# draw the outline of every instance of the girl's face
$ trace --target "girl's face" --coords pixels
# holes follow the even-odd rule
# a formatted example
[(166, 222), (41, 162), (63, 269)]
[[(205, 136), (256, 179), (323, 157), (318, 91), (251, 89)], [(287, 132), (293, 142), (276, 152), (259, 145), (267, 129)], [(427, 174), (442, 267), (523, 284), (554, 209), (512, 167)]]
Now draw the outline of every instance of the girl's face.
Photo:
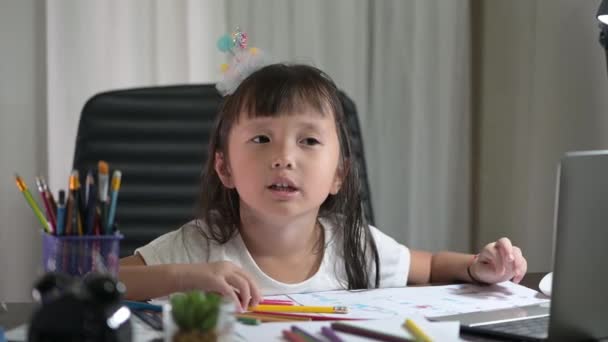
[(236, 188), (240, 198), (240, 208), (260, 218), (269, 219), (290, 218), (307, 215), (316, 216), (321, 205), (329, 194), (335, 194), (339, 191), (341, 182), (339, 166), (340, 148), (333, 114), (323, 114), (310, 108), (306, 107), (296, 112), (275, 117), (264, 117), (250, 118), (242, 114), (232, 128), (228, 138), (228, 160), (219, 151), (215, 157), (215, 169), (224, 185), (229, 188)]

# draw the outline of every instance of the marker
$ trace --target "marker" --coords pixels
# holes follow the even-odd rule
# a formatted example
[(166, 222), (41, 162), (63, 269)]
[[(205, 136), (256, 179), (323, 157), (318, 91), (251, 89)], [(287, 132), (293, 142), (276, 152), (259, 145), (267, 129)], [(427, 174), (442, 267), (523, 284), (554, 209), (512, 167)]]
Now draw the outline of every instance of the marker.
[(15, 174), (16, 182), (17, 186), (19, 190), (23, 195), (29, 205), (34, 212), (35, 215), (38, 219), (46, 232), (50, 234), (52, 233), (48, 223), (32, 196), (25, 183), (18, 174)]
[(317, 313), (339, 313), (344, 314), (348, 313), (348, 308), (344, 306), (307, 306), (295, 305), (291, 306), (287, 305), (256, 305), (258, 306), (248, 308), (250, 311), (259, 312), (294, 312)]
[(121, 183), (121, 171), (117, 170), (113, 172), (112, 181), (112, 187), (111, 200), (107, 223), (106, 228), (106, 234), (112, 234), (112, 233), (116, 211), (117, 200), (120, 187)]

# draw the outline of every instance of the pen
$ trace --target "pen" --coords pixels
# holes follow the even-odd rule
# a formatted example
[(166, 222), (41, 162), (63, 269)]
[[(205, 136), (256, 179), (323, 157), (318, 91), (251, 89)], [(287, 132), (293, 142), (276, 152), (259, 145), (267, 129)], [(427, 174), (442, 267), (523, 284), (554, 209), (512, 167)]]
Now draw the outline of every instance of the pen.
[(59, 191), (59, 196), (57, 206), (57, 214), (56, 235), (60, 236), (64, 234), (65, 219), (66, 206), (65, 208), (65, 193), (64, 189)]
[(112, 234), (112, 233), (116, 211), (117, 200), (121, 182), (121, 171), (115, 170), (112, 177), (112, 185), (111, 200), (106, 228), (106, 234)]
[(340, 313), (344, 314), (348, 313), (348, 308), (344, 306), (305, 306), (295, 305), (291, 306), (289, 305), (256, 305), (258, 306), (248, 308), (250, 311), (259, 312), (296, 312), (319, 313)]
[(135, 301), (123, 300), (122, 303), (130, 309), (133, 310), (148, 310), (158, 312), (162, 312), (162, 306), (143, 302)]
[(414, 339), (418, 342), (432, 342), (432, 340), (414, 321), (410, 319), (406, 319), (405, 323), (402, 325), (416, 338)]
[(19, 175), (15, 173), (16, 183), (19, 190), (23, 195), (27, 202), (42, 225), (45, 232), (51, 234), (51, 230), (46, 219), (38, 206), (32, 196), (26, 185)]

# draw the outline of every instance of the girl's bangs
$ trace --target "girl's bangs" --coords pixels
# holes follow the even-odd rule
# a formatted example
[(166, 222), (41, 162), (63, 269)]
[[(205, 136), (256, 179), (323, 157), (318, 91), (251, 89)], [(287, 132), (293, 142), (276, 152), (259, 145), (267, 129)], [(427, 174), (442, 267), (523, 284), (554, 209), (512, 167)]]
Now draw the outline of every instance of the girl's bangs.
[(259, 117), (273, 117), (281, 115), (290, 115), (311, 109), (323, 115), (336, 111), (335, 105), (332, 100), (331, 81), (321, 75), (311, 74), (309, 69), (305, 73), (298, 70), (289, 69), (287, 70), (277, 70), (273, 72), (255, 75), (242, 84), (239, 112), (245, 114), (250, 118)]

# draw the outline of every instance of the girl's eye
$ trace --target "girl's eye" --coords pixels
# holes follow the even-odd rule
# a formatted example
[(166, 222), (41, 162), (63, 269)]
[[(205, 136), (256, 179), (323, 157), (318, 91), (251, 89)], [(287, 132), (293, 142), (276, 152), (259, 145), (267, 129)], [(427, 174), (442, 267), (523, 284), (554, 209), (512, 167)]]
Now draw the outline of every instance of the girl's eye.
[(301, 142), (306, 145), (312, 146), (320, 144), (320, 143), (317, 139), (313, 138), (306, 138), (301, 141)]
[(266, 136), (261, 135), (254, 137), (251, 141), (258, 144), (267, 143), (270, 141), (268, 137)]

